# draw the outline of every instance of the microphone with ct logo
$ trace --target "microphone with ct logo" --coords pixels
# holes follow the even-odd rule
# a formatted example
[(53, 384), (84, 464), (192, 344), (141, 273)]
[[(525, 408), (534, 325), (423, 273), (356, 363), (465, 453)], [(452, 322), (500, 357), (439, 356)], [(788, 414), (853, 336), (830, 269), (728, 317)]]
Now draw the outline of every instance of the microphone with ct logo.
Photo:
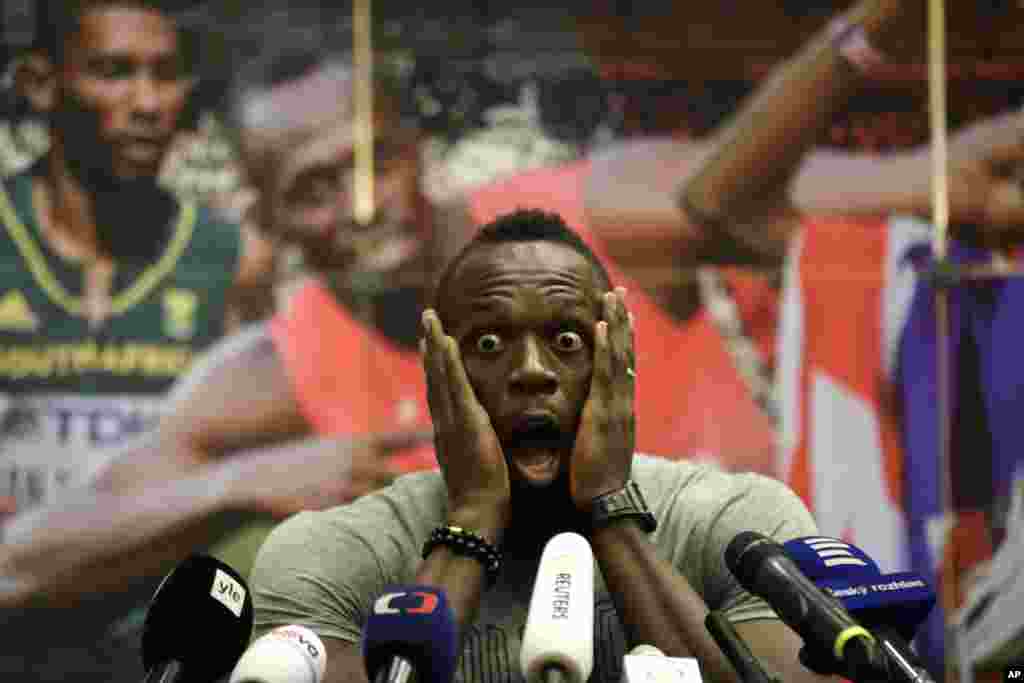
[(258, 638), (245, 652), (233, 670), (229, 683), (321, 683), (326, 669), (326, 654), (324, 644), (314, 632), (303, 626), (294, 624), (277, 628)]
[(884, 668), (875, 638), (864, 627), (851, 617), (837, 600), (820, 589), (799, 569), (780, 544), (759, 533), (748, 531), (739, 534), (730, 542), (725, 551), (725, 564), (744, 588), (767, 601), (783, 622), (792, 628), (814, 652), (825, 653), (832, 658), (843, 675), (856, 681), (874, 681)]
[(457, 662), (458, 630), (454, 614), (442, 589), (423, 585), (392, 585), (385, 588), (383, 592), (374, 602), (364, 630), (363, 655), (369, 680), (373, 683), (451, 683)]
[(234, 569), (214, 558), (204, 555), (194, 555), (180, 564), (166, 576), (156, 591), (147, 611), (142, 634), (142, 657), (146, 672), (145, 683), (174, 683), (182, 681), (214, 681), (228, 674), (248, 644), (253, 624), (253, 603), (245, 582)]
[[(883, 574), (875, 562), (860, 548), (835, 538), (814, 536), (789, 540), (782, 547), (800, 570), (820, 588), (839, 600), (850, 614), (871, 631), (878, 642), (889, 669), (890, 678), (924, 683), (932, 679), (908, 644), (936, 602), (936, 594), (920, 575), (910, 572)], [(801, 655), (806, 665), (819, 673), (830, 674), (828, 658), (812, 651)]]
[(534, 585), (521, 646), (520, 661), (522, 672), (528, 683), (586, 683), (593, 669), (594, 627), (594, 557), (589, 542), (580, 534), (565, 532), (550, 538), (543, 551)]

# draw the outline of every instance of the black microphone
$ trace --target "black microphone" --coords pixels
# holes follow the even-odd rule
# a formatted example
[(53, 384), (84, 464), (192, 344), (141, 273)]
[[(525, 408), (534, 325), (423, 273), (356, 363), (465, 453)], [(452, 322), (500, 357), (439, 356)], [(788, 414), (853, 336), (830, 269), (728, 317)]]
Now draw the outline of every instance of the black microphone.
[(744, 588), (767, 601), (783, 621), (801, 636), (807, 645), (819, 652), (831, 653), (843, 674), (856, 681), (877, 680), (883, 669), (877, 644), (870, 632), (852, 618), (837, 600), (819, 589), (806, 577), (786, 554), (783, 547), (771, 539), (759, 533), (747, 531), (739, 534), (730, 542), (725, 552), (725, 563)]
[[(800, 570), (819, 587), (839, 600), (848, 613), (869, 629), (877, 641), (889, 669), (889, 680), (901, 679), (910, 683), (934, 683), (931, 676), (909, 645), (916, 631), (936, 602), (936, 594), (921, 576), (912, 572), (883, 574), (875, 562), (860, 548), (839, 539), (821, 536), (795, 538), (783, 544), (784, 549)], [(801, 659), (807, 667), (821, 674), (836, 673), (829, 669), (831, 659), (810, 651), (801, 653)]]
[(782, 683), (777, 676), (771, 676), (761, 665), (749, 647), (725, 616), (719, 611), (711, 610), (705, 618), (705, 625), (719, 647), (729, 660), (743, 683)]
[(169, 573), (157, 589), (147, 611), (142, 634), (142, 657), (146, 675), (143, 683), (211, 682), (227, 675), (245, 650), (250, 638), (253, 622), (252, 598), (243, 579), (234, 569), (213, 557), (197, 554), (188, 558)]

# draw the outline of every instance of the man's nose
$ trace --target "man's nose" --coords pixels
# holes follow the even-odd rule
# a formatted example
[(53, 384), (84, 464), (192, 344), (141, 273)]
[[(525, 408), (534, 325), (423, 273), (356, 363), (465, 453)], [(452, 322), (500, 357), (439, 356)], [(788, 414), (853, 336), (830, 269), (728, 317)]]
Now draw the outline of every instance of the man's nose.
[(514, 393), (525, 394), (554, 394), (558, 387), (558, 381), (556, 373), (551, 369), (546, 359), (542, 342), (534, 337), (529, 336), (522, 341), (513, 371), (510, 376), (510, 388)]
[(134, 116), (155, 117), (159, 116), (161, 107), (161, 87), (150, 74), (141, 74), (134, 79), (132, 95), (132, 108)]

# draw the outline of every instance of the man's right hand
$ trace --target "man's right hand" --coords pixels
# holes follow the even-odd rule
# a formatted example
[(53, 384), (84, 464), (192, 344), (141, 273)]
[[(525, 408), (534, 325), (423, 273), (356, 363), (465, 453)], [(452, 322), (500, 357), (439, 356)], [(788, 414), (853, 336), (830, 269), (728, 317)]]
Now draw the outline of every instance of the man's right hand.
[(487, 413), (477, 399), (469, 380), (456, 341), (445, 333), (441, 322), (435, 311), (428, 309), (423, 314), (424, 337), (421, 344), (428, 394), (428, 402), (434, 426), (437, 458), (447, 485), (450, 521), (482, 534), (492, 542), (498, 542), (509, 518), (511, 493), (508, 469), (500, 443)]

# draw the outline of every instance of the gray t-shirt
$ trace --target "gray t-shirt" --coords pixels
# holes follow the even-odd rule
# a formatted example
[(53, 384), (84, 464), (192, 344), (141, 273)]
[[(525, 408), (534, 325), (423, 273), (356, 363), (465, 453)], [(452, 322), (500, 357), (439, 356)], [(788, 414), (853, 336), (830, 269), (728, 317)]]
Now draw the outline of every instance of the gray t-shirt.
[[(303, 624), (323, 636), (358, 643), (373, 600), (388, 583), (411, 583), (421, 563), (421, 548), (432, 529), (446, 522), (446, 489), (439, 471), (404, 475), (387, 488), (346, 505), (319, 512), (303, 512), (284, 522), (271, 533), (258, 555), (250, 580), (256, 611), (254, 638), (280, 625)], [(631, 472), (659, 523), (651, 538), (659, 553), (686, 578), (710, 609), (723, 610), (732, 622), (778, 618), (768, 605), (741, 588), (724, 564), (724, 549), (737, 533), (746, 530), (758, 531), (780, 542), (817, 533), (815, 523), (798, 497), (780, 482), (760, 475), (727, 473), (710, 465), (636, 455)], [(483, 595), (474, 626), (466, 633), (456, 681), (468, 683), (520, 682), (519, 649), (537, 566), (535, 562), (506, 562), (500, 580)], [(595, 572), (595, 668), (591, 683), (619, 683), (627, 643), (600, 570)]]

